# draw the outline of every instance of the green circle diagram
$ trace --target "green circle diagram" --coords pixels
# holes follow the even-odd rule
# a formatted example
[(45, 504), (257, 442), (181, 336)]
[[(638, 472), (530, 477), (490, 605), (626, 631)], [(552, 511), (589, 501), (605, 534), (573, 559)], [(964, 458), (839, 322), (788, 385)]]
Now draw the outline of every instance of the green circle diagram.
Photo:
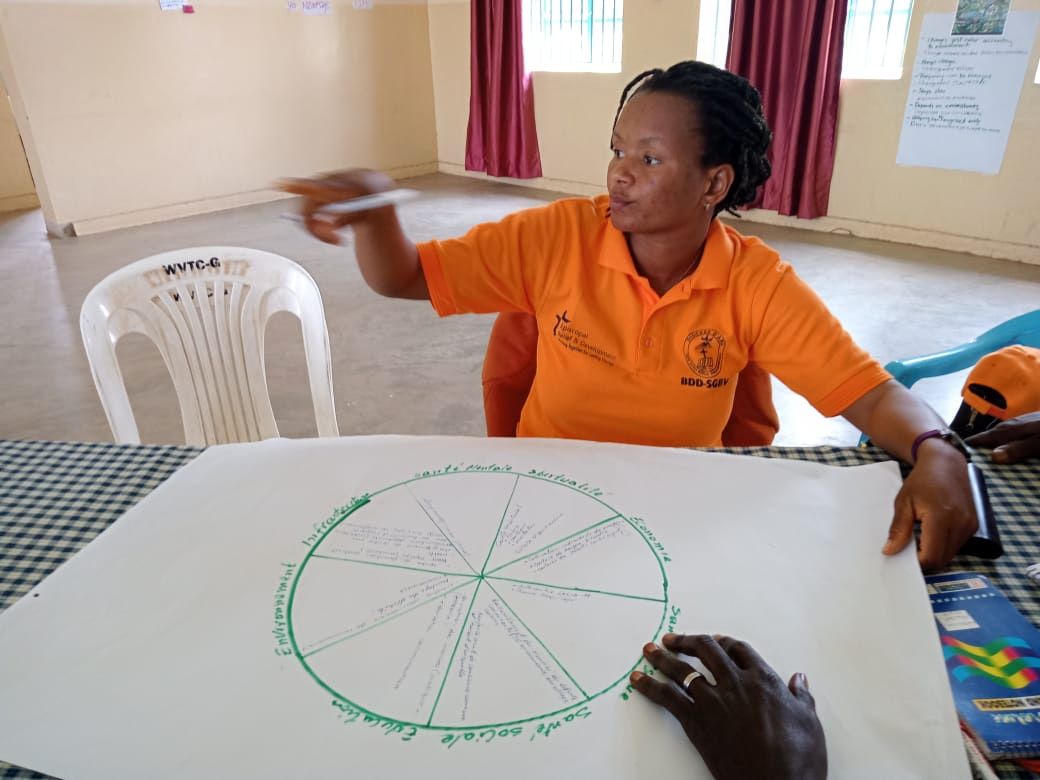
[(286, 607), (292, 652), (315, 682), (341, 702), (374, 717), (424, 729), (455, 731), (513, 726), (565, 713), (586, 704), (623, 682), (640, 661), (639, 648), (661, 632), (668, 606), (668, 586), (661, 558), (639, 525), (598, 498), (558, 479), (506, 471), (449, 471), (423, 474), (372, 493), (334, 514), (297, 568)]

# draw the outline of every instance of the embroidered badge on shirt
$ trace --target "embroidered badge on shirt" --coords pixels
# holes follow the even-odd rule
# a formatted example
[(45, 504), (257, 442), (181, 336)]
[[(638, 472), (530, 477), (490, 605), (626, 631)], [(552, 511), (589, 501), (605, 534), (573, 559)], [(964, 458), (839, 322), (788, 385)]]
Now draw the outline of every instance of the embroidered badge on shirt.
[(691, 371), (703, 378), (714, 378), (721, 372), (726, 343), (726, 339), (719, 331), (712, 329), (700, 329), (689, 334), (684, 343), (683, 350), (686, 361)]

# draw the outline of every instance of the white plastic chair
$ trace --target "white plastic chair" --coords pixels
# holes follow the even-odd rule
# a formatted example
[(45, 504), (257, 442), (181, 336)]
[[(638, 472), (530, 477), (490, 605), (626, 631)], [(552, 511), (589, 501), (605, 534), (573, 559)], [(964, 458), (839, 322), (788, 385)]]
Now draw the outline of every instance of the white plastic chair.
[(235, 247), (196, 247), (154, 255), (117, 270), (95, 286), (83, 303), (80, 320), (82, 337), (99, 397), (117, 443), (140, 443), (140, 436), (116, 356), (116, 343), (127, 333), (140, 333), (155, 342), (170, 373), (180, 407), (186, 444), (195, 446), (257, 440), (278, 436), (265, 375), (264, 334), (270, 316), (284, 310), (300, 318), (309, 380), (319, 436), (339, 436), (333, 394), (330, 345), (319, 288), (307, 271), (290, 259), (265, 251)]

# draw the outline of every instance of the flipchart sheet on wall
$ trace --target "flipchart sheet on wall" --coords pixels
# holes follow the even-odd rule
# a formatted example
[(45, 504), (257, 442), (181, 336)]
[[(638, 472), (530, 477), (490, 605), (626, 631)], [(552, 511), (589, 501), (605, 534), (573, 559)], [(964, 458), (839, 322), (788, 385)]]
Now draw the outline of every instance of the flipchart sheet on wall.
[(963, 777), (967, 769), (933, 619), (913, 549), (891, 558), (881, 555), (900, 476), (893, 463), (852, 468), (669, 449), (565, 441), (389, 437), (358, 437), (229, 445), (210, 448), (173, 476), (0, 617), (0, 758), (63, 778), (156, 777), (490, 777), (709, 777), (699, 757), (673, 718), (627, 687), (630, 670), (645, 669), (640, 647), (667, 632), (725, 633), (750, 641), (781, 674), (807, 673), (826, 733), (834, 777)]
[(1026, 83), (1026, 70), (1040, 20), (1040, 12), (1010, 12), (1001, 34), (973, 35), (952, 35), (955, 14), (926, 14), (923, 19), (897, 154), (897, 164), (979, 172), (989, 174), (999, 173), (1022, 89)]

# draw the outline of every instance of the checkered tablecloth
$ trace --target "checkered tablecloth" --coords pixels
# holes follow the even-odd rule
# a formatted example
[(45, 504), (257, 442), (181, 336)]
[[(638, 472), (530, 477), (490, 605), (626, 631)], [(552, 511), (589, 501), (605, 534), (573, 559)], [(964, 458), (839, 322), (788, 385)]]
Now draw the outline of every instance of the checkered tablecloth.
[[(202, 452), (198, 448), (0, 440), (0, 611), (11, 605), (178, 469)], [(1040, 587), (1023, 574), (1027, 565), (1040, 561), (1040, 462), (1011, 466), (994, 466), (980, 455), (975, 460), (983, 470), (1006, 555), (994, 562), (959, 557), (950, 569), (978, 571), (987, 575), (1033, 623), (1040, 626)], [(855, 466), (889, 459), (885, 452), (872, 448), (768, 448), (738, 448), (726, 452), (776, 458), (797, 459), (838, 466)], [(0, 778), (39, 778), (45, 776), (0, 764)], [(1001, 777), (1032, 777), (1012, 764), (999, 764)]]

